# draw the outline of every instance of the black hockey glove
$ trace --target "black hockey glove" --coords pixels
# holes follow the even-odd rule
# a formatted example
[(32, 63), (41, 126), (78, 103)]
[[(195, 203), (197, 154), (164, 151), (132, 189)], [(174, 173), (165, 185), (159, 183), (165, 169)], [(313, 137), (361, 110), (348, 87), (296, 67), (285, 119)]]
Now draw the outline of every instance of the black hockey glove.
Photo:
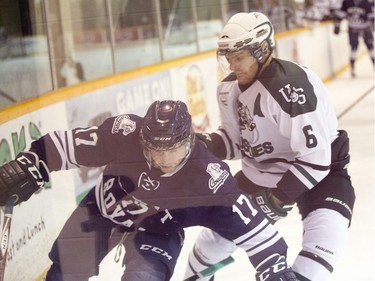
[(276, 204), (273, 198), (275, 197), (272, 194), (271, 190), (267, 189), (262, 189), (262, 190), (258, 192), (251, 195), (253, 200), (260, 208), (265, 214), (269, 221), (273, 224), (277, 221), (287, 216), (288, 211), (289, 211), (293, 208), (291, 207), (281, 207)]
[(275, 254), (260, 263), (256, 268), (256, 281), (298, 281), (297, 277), (288, 264), (286, 260), (285, 256), (279, 255), (280, 254)]
[(4, 206), (9, 197), (14, 196), (15, 198), (15, 205), (20, 203), (29, 199), (34, 192), (44, 186), (45, 182), (49, 182), (49, 174), (48, 169), (45, 163), (39, 159), (38, 155), (32, 152), (22, 152), (17, 155), (16, 159), (9, 162), (0, 167), (0, 206)]
[(215, 133), (195, 133), (197, 140), (198, 140), (204, 143), (208, 149), (209, 150), (216, 156), (221, 159), (226, 159), (227, 154), (225, 144), (222, 138), (219, 134)]
[(206, 133), (195, 133), (197, 140), (202, 141), (210, 151), (214, 151), (213, 150), (212, 137), (211, 139), (210, 134)]
[(338, 35), (340, 32), (340, 25), (339, 24), (335, 24), (334, 27), (334, 34)]

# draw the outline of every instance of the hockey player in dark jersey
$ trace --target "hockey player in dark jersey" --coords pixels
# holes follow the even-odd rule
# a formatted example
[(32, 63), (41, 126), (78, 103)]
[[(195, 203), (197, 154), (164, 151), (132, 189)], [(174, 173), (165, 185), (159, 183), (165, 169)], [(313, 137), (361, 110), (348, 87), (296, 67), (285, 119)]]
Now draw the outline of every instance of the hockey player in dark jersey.
[(339, 34), (340, 30), (340, 24), (343, 19), (347, 19), (348, 23), (348, 30), (349, 42), (351, 50), (350, 55), (350, 59), (351, 73), (352, 77), (355, 77), (355, 63), (358, 50), (359, 42), (359, 38), (362, 37), (367, 48), (371, 59), (373, 64), (375, 64), (374, 51), (374, 39), (373, 35), (374, 29), (374, 2), (366, 0), (344, 0), (342, 3), (341, 8), (334, 11), (334, 17), (335, 21), (334, 32), (335, 34)]
[(64, 225), (49, 254), (52, 265), (46, 276), (46, 281), (84, 281), (97, 273), (99, 263), (112, 247), (124, 247), (126, 252), (123, 262), (125, 270), (121, 280), (132, 281), (159, 281), (170, 280), (184, 240), (184, 228), (199, 225), (208, 227), (247, 251), (250, 262), (257, 268), (256, 279), (261, 280), (266, 275), (270, 277), (266, 280), (297, 280), (286, 260), (287, 246), (284, 240), (256, 205), (239, 188), (227, 165), (216, 157), (200, 142), (196, 143), (190, 115), (184, 102), (167, 100), (154, 102), (149, 108), (144, 118), (131, 114), (108, 118), (98, 127), (78, 128), (67, 131), (54, 131), (33, 142), (29, 151), (20, 153), (14, 160), (0, 167), (0, 205), (4, 205), (9, 198), (16, 199), (16, 204), (26, 200), (48, 180), (50, 172), (85, 166), (105, 166), (103, 173), (99, 178), (96, 185), (81, 202)]
[[(203, 141), (214, 154), (223, 159), (242, 159), (242, 169), (235, 175), (241, 188), (249, 194), (273, 223), (287, 215), (289, 210), (296, 203), (302, 218), (304, 232), (301, 249), (292, 267), (299, 280), (327, 281), (347, 243), (348, 229), (352, 216), (355, 194), (346, 168), (349, 162), (349, 141), (346, 131), (338, 131), (338, 122), (326, 88), (317, 75), (307, 68), (292, 62), (274, 58), (272, 53), (275, 46), (273, 26), (267, 17), (260, 13), (238, 13), (233, 16), (224, 27), (218, 41), (218, 61), (230, 73), (218, 86), (217, 97), (221, 120), (221, 124), (218, 130), (209, 134), (197, 133), (197, 137)], [(237, 246), (208, 229), (202, 231), (189, 257), (189, 270), (200, 270), (204, 267), (203, 263), (213, 264), (222, 251), (222, 256), (228, 255)], [(207, 248), (215, 248), (216, 244), (218, 249), (213, 253), (207, 252)]]

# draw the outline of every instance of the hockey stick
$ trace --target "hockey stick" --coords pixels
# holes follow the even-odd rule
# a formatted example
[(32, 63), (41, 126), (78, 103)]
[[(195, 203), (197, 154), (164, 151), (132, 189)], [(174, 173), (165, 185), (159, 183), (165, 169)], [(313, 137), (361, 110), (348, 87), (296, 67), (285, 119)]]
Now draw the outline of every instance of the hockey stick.
[(234, 262), (234, 258), (231, 256), (230, 256), (225, 259), (217, 263), (212, 265), (201, 271), (196, 273), (192, 276), (188, 278), (183, 280), (184, 281), (193, 281), (198, 280), (198, 278), (211, 276), (212, 275), (219, 270), (224, 267)]
[(15, 199), (16, 198), (11, 197), (7, 202), (4, 208), (4, 220), (2, 229), (1, 233), (0, 248), (0, 281), (4, 281), (5, 269), (9, 240), (13, 210)]

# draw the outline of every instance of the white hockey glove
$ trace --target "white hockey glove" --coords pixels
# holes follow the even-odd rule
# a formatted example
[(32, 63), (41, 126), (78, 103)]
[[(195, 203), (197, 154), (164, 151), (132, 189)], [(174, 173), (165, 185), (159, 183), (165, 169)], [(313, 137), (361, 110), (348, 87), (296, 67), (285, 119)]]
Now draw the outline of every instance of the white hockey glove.
[(45, 163), (39, 159), (38, 155), (32, 152), (22, 152), (17, 155), (16, 159), (9, 162), (0, 167), (0, 206), (4, 206), (8, 198), (12, 196), (16, 198), (14, 204), (16, 205), (29, 199), (33, 193), (43, 187), (45, 183), (49, 181), (49, 172)]
[(262, 190), (258, 192), (251, 195), (253, 200), (260, 208), (264, 213), (270, 222), (273, 224), (277, 221), (287, 216), (287, 214), (292, 208), (292, 206), (286, 207), (282, 206), (277, 203), (276, 202), (277, 199), (273, 196), (271, 190), (267, 189), (262, 189)]
[(298, 281), (297, 277), (288, 264), (286, 260), (285, 256), (279, 255), (280, 254), (275, 254), (260, 263), (256, 268), (256, 281)]

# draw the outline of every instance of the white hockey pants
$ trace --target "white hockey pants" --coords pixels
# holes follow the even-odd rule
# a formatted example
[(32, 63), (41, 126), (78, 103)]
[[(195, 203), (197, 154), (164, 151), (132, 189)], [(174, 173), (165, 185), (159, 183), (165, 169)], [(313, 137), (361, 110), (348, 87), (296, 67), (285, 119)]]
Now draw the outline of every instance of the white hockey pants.
[[(309, 214), (303, 222), (304, 232), (302, 242), (302, 250), (296, 258), (292, 267), (294, 271), (305, 277), (312, 281), (324, 281), (329, 280), (331, 272), (339, 259), (342, 255), (346, 246), (348, 238), (348, 228), (349, 220), (337, 212), (329, 209), (317, 209)], [(237, 248), (233, 242), (226, 239), (209, 229), (203, 229), (197, 238), (193, 249), (189, 255), (189, 265), (185, 276), (189, 277), (195, 272), (203, 270), (209, 265), (217, 263), (233, 253)], [(201, 281), (208, 281), (210, 277), (198, 279)]]

